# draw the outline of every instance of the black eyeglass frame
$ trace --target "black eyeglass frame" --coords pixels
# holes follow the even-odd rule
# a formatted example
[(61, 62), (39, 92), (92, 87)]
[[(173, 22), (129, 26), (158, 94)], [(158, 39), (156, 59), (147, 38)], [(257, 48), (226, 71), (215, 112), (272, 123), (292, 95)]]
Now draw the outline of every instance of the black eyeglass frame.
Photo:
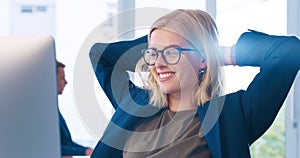
[[(145, 62), (148, 66), (154, 66), (158, 58), (158, 53), (161, 53), (163, 59), (165, 63), (170, 64), (168, 65), (173, 65), (177, 64), (180, 60), (181, 56), (181, 52), (184, 51), (188, 52), (191, 51), (200, 53), (201, 52), (197, 49), (189, 48), (176, 47), (171, 45), (172, 46), (168, 46), (161, 50), (158, 50), (153, 48), (149, 48), (145, 49), (142, 50), (143, 58)], [(177, 55), (179, 55), (178, 60), (174, 63), (170, 63), (168, 62), (164, 53), (165, 50), (170, 48), (173, 48), (177, 50), (179, 54)], [(148, 63), (145, 58), (145, 52), (150, 49), (154, 51), (156, 53), (156, 57), (155, 60), (153, 64)]]

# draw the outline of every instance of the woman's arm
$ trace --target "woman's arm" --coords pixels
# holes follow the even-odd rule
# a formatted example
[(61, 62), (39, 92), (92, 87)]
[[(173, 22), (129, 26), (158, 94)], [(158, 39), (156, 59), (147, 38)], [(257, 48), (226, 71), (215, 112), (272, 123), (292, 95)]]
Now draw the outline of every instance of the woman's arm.
[(254, 31), (243, 33), (236, 45), (235, 50), (236, 64), (240, 66), (260, 66), (260, 71), (256, 76), (247, 89), (241, 99), (242, 104), (244, 111), (245, 120), (246, 120), (249, 133), (249, 143), (251, 144), (267, 130), (274, 120), (288, 93), (297, 73), (300, 68), (300, 42), (296, 37), (280, 36), (273, 36)]
[(141, 57), (141, 50), (147, 47), (147, 35), (142, 37), (131, 41), (123, 41), (112, 43), (97, 43), (92, 46), (90, 53), (90, 58), (92, 62), (96, 76), (103, 90), (111, 102), (115, 109), (118, 107), (118, 103), (122, 99), (124, 95), (127, 95), (129, 83), (129, 79), (128, 75), (126, 71), (131, 70), (129, 71), (134, 71), (136, 63)]

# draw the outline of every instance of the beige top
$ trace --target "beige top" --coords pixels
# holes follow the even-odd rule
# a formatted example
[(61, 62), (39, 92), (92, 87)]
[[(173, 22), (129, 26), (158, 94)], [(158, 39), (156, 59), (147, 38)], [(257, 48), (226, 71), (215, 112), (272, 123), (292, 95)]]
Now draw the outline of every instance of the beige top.
[(152, 158), (171, 157), (190, 158), (194, 157), (201, 158), (210, 158), (212, 157), (209, 149), (204, 137), (200, 137), (201, 133), (200, 128), (200, 121), (195, 109), (193, 110), (178, 112), (173, 112), (168, 109), (165, 109), (160, 116), (151, 117), (147, 119), (140, 125), (135, 130), (127, 141), (124, 148), (123, 157), (126, 158)]

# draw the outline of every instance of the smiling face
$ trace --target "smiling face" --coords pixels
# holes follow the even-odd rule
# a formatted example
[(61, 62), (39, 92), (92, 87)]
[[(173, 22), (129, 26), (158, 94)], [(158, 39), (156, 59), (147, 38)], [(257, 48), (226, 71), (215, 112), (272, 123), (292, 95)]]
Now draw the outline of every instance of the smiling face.
[[(222, 87), (223, 74), (221, 70), (223, 64), (219, 52), (218, 31), (213, 18), (206, 12), (201, 10), (181, 9), (177, 9), (156, 20), (151, 27), (148, 36), (148, 44), (149, 48), (142, 51), (143, 55), (142, 59), (137, 63), (136, 70), (139, 72), (150, 70), (145, 88), (151, 90), (149, 103), (158, 107), (167, 107), (175, 103), (170, 101), (182, 102), (179, 104), (185, 104), (189, 102), (194, 105), (203, 105), (208, 102), (211, 98), (222, 93), (223, 89)], [(176, 47), (182, 47), (189, 48), (188, 50), (196, 48), (201, 53), (197, 53), (192, 51), (183, 51), (179, 61), (177, 64), (176, 51), (170, 54), (175, 54), (174, 60), (165, 58), (171, 64), (167, 64), (161, 57), (162, 50), (166, 49), (171, 45), (176, 45)], [(202, 72), (200, 83), (198, 83), (199, 70)], [(172, 95), (177, 98), (172, 99)]]
[[(198, 52), (188, 51), (189, 52), (182, 51), (180, 60), (177, 64), (173, 65), (167, 64), (163, 59), (161, 53), (159, 53), (158, 58), (154, 66), (149, 66), (151, 72), (154, 78), (160, 87), (163, 93), (170, 95), (178, 95), (187, 94), (192, 95), (198, 86), (198, 78), (199, 70), (205, 66), (202, 62), (202, 57)], [(149, 42), (149, 47), (154, 49), (161, 50), (169, 46), (173, 46), (183, 48), (193, 48), (184, 38), (177, 34), (173, 32), (162, 29), (155, 29), (151, 34)]]

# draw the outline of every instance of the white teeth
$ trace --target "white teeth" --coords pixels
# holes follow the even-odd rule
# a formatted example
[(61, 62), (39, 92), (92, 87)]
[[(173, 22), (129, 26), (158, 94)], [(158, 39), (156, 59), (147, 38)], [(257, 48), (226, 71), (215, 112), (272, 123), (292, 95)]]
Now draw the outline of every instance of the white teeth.
[(166, 78), (172, 75), (172, 73), (165, 73), (163, 74), (159, 74), (159, 76), (161, 79)]

